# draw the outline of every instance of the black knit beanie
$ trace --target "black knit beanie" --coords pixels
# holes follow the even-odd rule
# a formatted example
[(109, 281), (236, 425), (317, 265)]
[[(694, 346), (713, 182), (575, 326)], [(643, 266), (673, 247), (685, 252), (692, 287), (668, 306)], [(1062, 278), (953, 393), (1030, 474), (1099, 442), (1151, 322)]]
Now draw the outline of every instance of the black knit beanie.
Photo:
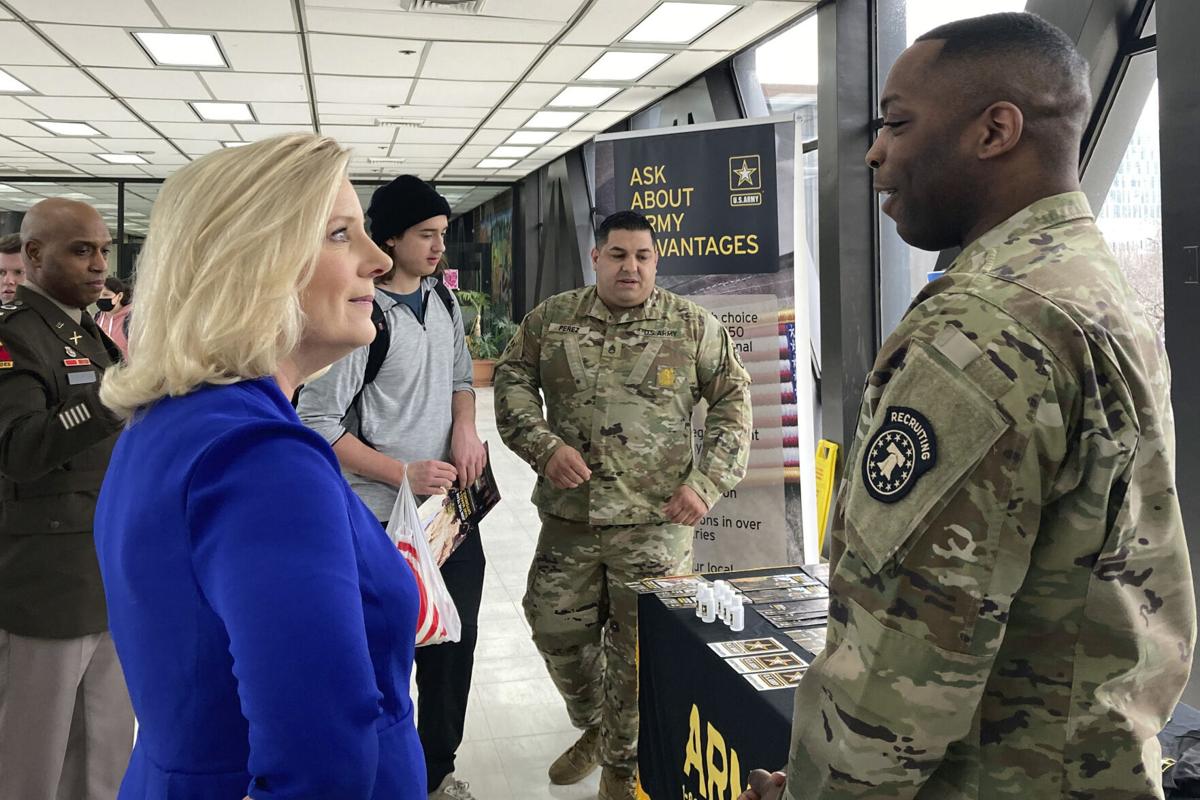
[(447, 201), (429, 184), (414, 175), (402, 175), (378, 189), (373, 194), (367, 213), (369, 219), (372, 239), (382, 249), (388, 252), (387, 239), (402, 236), (407, 229), (427, 219), (440, 215), (450, 216), (451, 208)]

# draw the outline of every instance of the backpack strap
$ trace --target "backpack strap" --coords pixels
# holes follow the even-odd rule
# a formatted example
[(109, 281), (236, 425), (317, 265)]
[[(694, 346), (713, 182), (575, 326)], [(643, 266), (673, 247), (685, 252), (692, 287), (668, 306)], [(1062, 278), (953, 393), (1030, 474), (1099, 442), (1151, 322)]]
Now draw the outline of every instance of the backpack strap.
[[(383, 310), (377, 300), (373, 299), (372, 306), (371, 319), (376, 330), (376, 334), (369, 347), (364, 376), (363, 386), (369, 385), (375, 380), (386, 357), (390, 346), (390, 327)], [(358, 400), (357, 394), (354, 403)]]
[(440, 276), (438, 276), (433, 287), (434, 292), (436, 292), (446, 309), (448, 314), (453, 318), (453, 312), (454, 300), (450, 290), (442, 281)]

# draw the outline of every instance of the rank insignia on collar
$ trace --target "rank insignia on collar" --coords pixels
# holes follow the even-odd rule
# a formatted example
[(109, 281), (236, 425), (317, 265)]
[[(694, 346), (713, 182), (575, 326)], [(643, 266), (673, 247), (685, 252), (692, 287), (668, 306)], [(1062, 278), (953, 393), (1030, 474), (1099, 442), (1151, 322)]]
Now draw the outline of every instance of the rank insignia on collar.
[(885, 503), (895, 503), (906, 497), (915, 486), (919, 478), (935, 466), (937, 455), (937, 443), (934, 428), (922, 414), (910, 408), (891, 406), (886, 411), (883, 424), (870, 440), (864, 450), (862, 465), (862, 476), (866, 490), (876, 500)]

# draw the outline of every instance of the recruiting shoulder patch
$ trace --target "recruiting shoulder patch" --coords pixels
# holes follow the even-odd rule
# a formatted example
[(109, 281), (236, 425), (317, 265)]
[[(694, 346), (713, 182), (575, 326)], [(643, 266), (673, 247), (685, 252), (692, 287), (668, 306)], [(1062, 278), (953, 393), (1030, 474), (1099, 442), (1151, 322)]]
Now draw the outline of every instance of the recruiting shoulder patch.
[(900, 501), (910, 493), (921, 476), (934, 467), (937, 455), (937, 443), (934, 428), (922, 414), (910, 408), (891, 406), (886, 411), (883, 424), (870, 440), (864, 450), (862, 465), (862, 478), (869, 495), (880, 502), (893, 503)]

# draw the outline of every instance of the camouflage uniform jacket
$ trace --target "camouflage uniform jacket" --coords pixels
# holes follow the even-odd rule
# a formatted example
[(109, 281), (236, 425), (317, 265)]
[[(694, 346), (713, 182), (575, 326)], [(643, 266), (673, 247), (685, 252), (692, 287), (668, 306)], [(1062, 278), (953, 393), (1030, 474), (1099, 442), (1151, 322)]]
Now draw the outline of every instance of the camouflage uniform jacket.
[(790, 798), (998, 798), (1119, 800), (1161, 797), (1158, 732), (1170, 715), (1187, 679), (1195, 635), (1195, 611), (1187, 548), (1174, 483), (1174, 438), (1166, 355), (1095, 225), (1083, 194), (1071, 193), (1041, 199), (970, 244), (943, 277), (924, 288), (883, 347), (870, 373), (832, 524), (829, 642), (797, 690), (788, 783)]
[[(532, 498), (539, 510), (559, 517), (596, 524), (634, 524), (663, 522), (663, 506), (680, 485), (690, 486), (710, 505), (742, 479), (747, 465), (751, 425), (750, 378), (737, 357), (728, 334), (708, 310), (659, 288), (643, 305), (614, 315), (600, 300), (594, 286), (553, 296), (528, 314), (495, 369), (496, 424), (506, 444), (540, 474)], [(580, 451), (592, 471), (591, 479), (573, 490), (557, 490), (543, 474), (547, 459), (564, 443)], [(708, 404), (702, 453), (693, 459), (692, 408), (703, 398)], [(539, 389), (546, 397), (547, 415), (543, 417)]]

